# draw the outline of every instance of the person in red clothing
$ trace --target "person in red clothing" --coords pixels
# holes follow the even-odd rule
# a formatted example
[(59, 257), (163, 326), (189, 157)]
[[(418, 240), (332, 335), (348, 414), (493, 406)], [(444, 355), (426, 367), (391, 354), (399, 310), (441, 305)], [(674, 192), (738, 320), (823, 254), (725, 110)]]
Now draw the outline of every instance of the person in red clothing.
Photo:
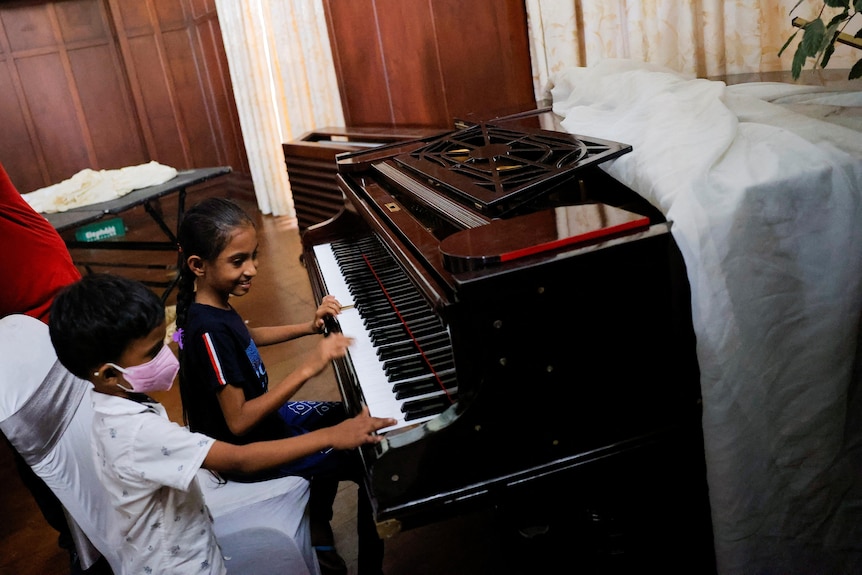
[(81, 274), (74, 264), (63, 240), (51, 224), (31, 207), (16, 189), (2, 165), (0, 163), (0, 245), (4, 246), (0, 252), (0, 264), (5, 271), (0, 294), (0, 317), (15, 313), (22, 313), (39, 319), (47, 323), (49, 308), (55, 294), (59, 289), (79, 279)]
[[(0, 166), (0, 265), (4, 279), (0, 284), (0, 318), (12, 314), (25, 314), (41, 320), (47, 324), (50, 306), (57, 291), (81, 278), (81, 274), (74, 264), (63, 239), (48, 221), (31, 207), (17, 190), (1, 163)], [(58, 544), (69, 552), (71, 573), (82, 573), (77, 560), (77, 555), (61, 503), (45, 484), (32, 470), (7, 440), (22, 482), (31, 493), (46, 520), (59, 534)], [(101, 561), (84, 573), (103, 573), (106, 568)]]

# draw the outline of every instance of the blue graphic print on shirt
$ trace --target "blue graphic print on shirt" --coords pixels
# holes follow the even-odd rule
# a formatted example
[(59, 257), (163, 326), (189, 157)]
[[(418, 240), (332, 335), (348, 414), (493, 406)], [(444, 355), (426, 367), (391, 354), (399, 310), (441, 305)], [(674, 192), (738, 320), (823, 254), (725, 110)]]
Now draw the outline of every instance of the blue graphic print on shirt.
[(265, 366), (262, 361), (259, 351), (253, 340), (250, 340), (245, 352), (254, 370), (260, 384), (265, 392), (268, 388), (268, 378)]

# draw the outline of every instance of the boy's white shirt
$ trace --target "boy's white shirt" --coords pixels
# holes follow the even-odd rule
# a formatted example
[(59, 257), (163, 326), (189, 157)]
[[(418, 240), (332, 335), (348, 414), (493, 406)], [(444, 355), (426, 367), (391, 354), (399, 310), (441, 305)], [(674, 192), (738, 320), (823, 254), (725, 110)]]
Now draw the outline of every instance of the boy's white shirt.
[(92, 441), (97, 471), (119, 514), (123, 543), (123, 573), (224, 574), (226, 569), (212, 526), (212, 519), (195, 476), (215, 440), (170, 421), (163, 406), (157, 403), (140, 403), (120, 397), (90, 391), (94, 412)]

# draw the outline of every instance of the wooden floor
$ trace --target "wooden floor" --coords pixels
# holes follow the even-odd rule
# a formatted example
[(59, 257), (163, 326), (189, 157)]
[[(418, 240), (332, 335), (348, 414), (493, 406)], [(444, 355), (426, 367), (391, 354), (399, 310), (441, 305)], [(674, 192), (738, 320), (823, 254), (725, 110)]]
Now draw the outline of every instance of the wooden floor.
[[(635, 573), (652, 562), (661, 572), (712, 573), (710, 551), (691, 547), (680, 538), (669, 537), (644, 559), (623, 552), (612, 522), (600, 523), (590, 510), (572, 517), (569, 526), (553, 526), (548, 534), (530, 538), (522, 536), (499, 509), (489, 509), (402, 533), (386, 541), (385, 572), (389, 575), (415, 575), (507, 573)], [(315, 306), (306, 273), (299, 263), (300, 243), (298, 231), (282, 219), (260, 215), (255, 204), (247, 198), (237, 198), (257, 218), (260, 234), (260, 269), (248, 296), (234, 300), (234, 306), (250, 325), (267, 325), (311, 320)], [(5, 446), (0, 447), (0, 507), (3, 517), (0, 527), (0, 575), (62, 575), (68, 573), (68, 555), (57, 546), (57, 534), (49, 527), (21, 483)], [(356, 550), (354, 533), (356, 501), (355, 485), (343, 483), (337, 499), (333, 523), (337, 544), (354, 575)], [(297, 341), (261, 349), (272, 382), (278, 381), (296, 366), (299, 358), (316, 343), (313, 336)], [(309, 382), (300, 393), (301, 398), (340, 399), (331, 369)], [(137, 239), (159, 234), (142, 209), (123, 215), (129, 238)], [(172, 419), (181, 422), (181, 408), (176, 388), (157, 398), (165, 404)], [(165, 279), (171, 272), (165, 269), (149, 270), (139, 278), (134, 270), (122, 268), (116, 271), (140, 279)], [(122, 262), (146, 259), (170, 265), (174, 254), (131, 256), (127, 253), (121, 254)], [(677, 533), (703, 532), (703, 526), (682, 522), (675, 526)], [(73, 257), (110, 259), (108, 253), (74, 252)], [(189, 194), (188, 206), (209, 193), (220, 193), (218, 188)], [(667, 526), (668, 518), (659, 516), (661, 508), (655, 516), (656, 525)], [(166, 202), (164, 214), (172, 214), (175, 208)], [(645, 516), (644, 524), (653, 520)]]

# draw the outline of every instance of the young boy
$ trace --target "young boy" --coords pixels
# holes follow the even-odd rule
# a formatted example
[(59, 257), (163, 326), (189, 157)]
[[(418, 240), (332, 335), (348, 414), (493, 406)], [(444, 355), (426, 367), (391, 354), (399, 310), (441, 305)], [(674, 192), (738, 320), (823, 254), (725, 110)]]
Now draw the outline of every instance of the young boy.
[(215, 471), (248, 473), (274, 467), (323, 449), (348, 449), (381, 440), (374, 431), (393, 424), (392, 420), (370, 417), (366, 412), (342, 423), (296, 437), (241, 446), (220, 442), (170, 422), (164, 407), (147, 396), (148, 392), (169, 390), (177, 374), (178, 362), (164, 342), (166, 331), (164, 310), (158, 297), (140, 282), (106, 274), (92, 274), (60, 291), (51, 308), (49, 331), (59, 360), (72, 374), (92, 382), (95, 393), (91, 394), (94, 407), (93, 437), (94, 453), (101, 478), (122, 520), (124, 573), (225, 573), (225, 566), (212, 529), (211, 520), (195, 476), (200, 467)]

